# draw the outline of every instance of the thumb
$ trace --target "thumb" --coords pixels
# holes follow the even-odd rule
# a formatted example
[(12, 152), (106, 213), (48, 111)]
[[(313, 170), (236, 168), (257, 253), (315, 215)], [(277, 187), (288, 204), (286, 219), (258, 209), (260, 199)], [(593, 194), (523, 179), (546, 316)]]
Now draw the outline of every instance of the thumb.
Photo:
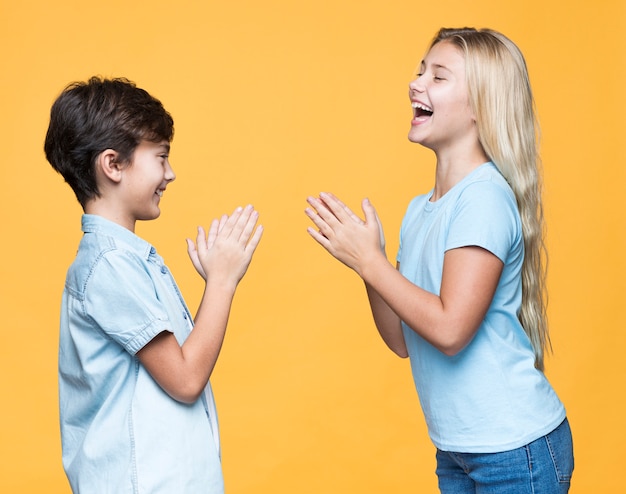
[(378, 228), (379, 236), (379, 242), (380, 246), (383, 251), (385, 250), (386, 243), (382, 226), (381, 222), (376, 211), (374, 207), (369, 200), (370, 199), (365, 198), (362, 203), (362, 207), (366, 220), (366, 224), (370, 225), (374, 225)]
[(368, 198), (364, 198), (362, 202), (362, 209), (364, 213), (366, 222), (368, 224), (377, 223), (378, 219), (376, 211), (374, 207)]
[(190, 256), (195, 249), (195, 245), (191, 239), (187, 238), (186, 237), (187, 251)]

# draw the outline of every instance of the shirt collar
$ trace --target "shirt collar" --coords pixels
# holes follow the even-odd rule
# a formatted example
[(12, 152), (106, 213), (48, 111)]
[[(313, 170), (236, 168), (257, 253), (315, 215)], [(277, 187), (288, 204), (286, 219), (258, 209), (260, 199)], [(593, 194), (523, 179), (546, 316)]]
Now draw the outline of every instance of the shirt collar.
[(130, 249), (145, 259), (154, 258), (158, 257), (155, 247), (126, 228), (116, 223), (97, 215), (89, 214), (83, 214), (81, 220), (81, 228), (84, 233), (96, 233), (114, 237), (116, 241), (123, 243)]

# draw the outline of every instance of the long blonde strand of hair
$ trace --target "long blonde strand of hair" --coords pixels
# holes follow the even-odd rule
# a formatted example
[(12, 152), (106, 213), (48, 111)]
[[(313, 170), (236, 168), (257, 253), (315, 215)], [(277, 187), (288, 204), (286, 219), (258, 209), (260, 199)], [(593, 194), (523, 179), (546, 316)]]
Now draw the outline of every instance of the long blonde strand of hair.
[(541, 196), (542, 188), (538, 147), (539, 128), (525, 60), (517, 46), (505, 36), (495, 31), (466, 28), (458, 30), (442, 29), (433, 42), (449, 41), (458, 46), (465, 55), (470, 101), (476, 117), (480, 142), (487, 155), (498, 168), (511, 187), (515, 195), (521, 219), (525, 253), (522, 269), (522, 303), (518, 317), (534, 348), (536, 369), (544, 370), (544, 352), (551, 348), (546, 313), (546, 271), (547, 257), (544, 240), (544, 220)]

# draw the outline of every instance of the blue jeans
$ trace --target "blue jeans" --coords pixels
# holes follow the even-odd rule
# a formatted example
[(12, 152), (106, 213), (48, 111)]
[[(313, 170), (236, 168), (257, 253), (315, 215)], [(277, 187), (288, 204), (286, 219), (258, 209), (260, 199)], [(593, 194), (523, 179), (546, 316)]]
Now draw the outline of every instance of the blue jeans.
[(554, 431), (518, 449), (497, 453), (458, 453), (437, 451), (437, 472), (439, 484), (441, 494), (463, 494), (467, 493), (484, 494), (565, 494), (569, 491), (570, 481), (574, 466), (572, 435), (567, 418)]

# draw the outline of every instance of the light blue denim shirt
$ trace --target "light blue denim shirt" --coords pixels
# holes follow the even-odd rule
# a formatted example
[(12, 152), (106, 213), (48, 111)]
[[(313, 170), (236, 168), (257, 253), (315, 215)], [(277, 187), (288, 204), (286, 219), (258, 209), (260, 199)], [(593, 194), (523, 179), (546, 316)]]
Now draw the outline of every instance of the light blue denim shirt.
[(216, 412), (210, 384), (200, 400), (190, 405), (176, 401), (164, 392), (138, 360), (136, 353), (162, 331), (171, 331), (182, 345), (193, 327), (191, 316), (172, 276), (154, 247), (128, 230), (99, 216), (84, 215), (82, 219), (83, 236), (75, 260), (68, 271), (62, 301), (59, 355), (59, 387), (63, 464), (74, 493), (124, 494), (223, 493), (223, 486)]

